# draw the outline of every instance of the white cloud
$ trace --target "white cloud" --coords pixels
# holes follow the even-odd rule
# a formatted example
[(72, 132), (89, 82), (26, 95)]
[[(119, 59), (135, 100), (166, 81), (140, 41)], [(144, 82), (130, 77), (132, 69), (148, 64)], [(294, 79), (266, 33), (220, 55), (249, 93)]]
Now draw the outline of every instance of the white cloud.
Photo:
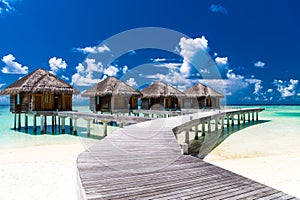
[(273, 89), (271, 88), (266, 91), (270, 93), (273, 92)]
[(68, 81), (69, 79), (69, 78), (63, 75), (62, 74), (61, 78)]
[(84, 62), (85, 66), (81, 63), (80, 62), (76, 68), (77, 72), (72, 76), (72, 85), (85, 86), (90, 86), (95, 84), (99, 82), (102, 79), (99, 79), (99, 78), (103, 72), (103, 64), (100, 62), (96, 62), (96, 60), (94, 59), (86, 58)]
[(215, 61), (218, 66), (227, 66), (228, 62), (228, 57), (217, 57), (216, 56)]
[(79, 48), (75, 48), (75, 50), (81, 52), (85, 54), (90, 53), (102, 53), (106, 51), (110, 51), (109, 47), (105, 45), (101, 45), (103, 46), (97, 46), (99, 47), (95, 46), (91, 47)]
[(181, 67), (182, 63), (163, 63), (159, 64), (156, 64), (153, 66), (158, 67), (164, 67), (170, 69), (177, 69), (180, 65)]
[(256, 67), (263, 68), (265, 67), (265, 63), (261, 61), (258, 61), (254, 63), (255, 68)]
[(0, 16), (5, 14), (7, 13), (11, 13), (11, 12), (15, 11), (15, 9), (12, 4), (16, 2), (17, 1), (1, 0), (0, 3)]
[(108, 75), (109, 76), (116, 76), (119, 71), (119, 69), (113, 66), (109, 66), (108, 68), (104, 69), (104, 74)]
[(2, 73), (9, 74), (27, 74), (28, 72), (28, 68), (27, 66), (23, 66), (17, 62), (15, 61), (15, 57), (11, 54), (7, 54), (9, 55), (3, 56), (2, 60), (5, 64), (5, 65), (2, 69)]
[(288, 97), (293, 96), (296, 94), (296, 88), (299, 82), (298, 80), (290, 79), (289, 81), (275, 80), (274, 79), (274, 84), (277, 88), (277, 91), (282, 95), (280, 96), (284, 99)]
[(228, 13), (227, 9), (219, 4), (216, 5), (212, 4), (209, 8), (209, 10), (215, 13), (221, 13), (227, 15)]
[(59, 71), (58, 70), (62, 69), (66, 69), (67, 65), (67, 63), (61, 58), (59, 58), (53, 57), (49, 59), (49, 65), (52, 73), (55, 74)]
[(190, 63), (194, 63), (195, 60), (199, 61), (204, 53), (208, 51), (208, 40), (203, 36), (200, 38), (194, 38), (196, 39), (182, 37), (180, 40), (179, 45), (181, 49), (180, 54), (183, 58), (183, 63), (180, 69), (180, 73), (181, 72), (183, 76), (188, 77), (190, 74), (191, 68)]
[(5, 85), (7, 84), (4, 83), (0, 83), (0, 88), (1, 88)]
[(134, 78), (130, 78), (126, 81), (126, 85), (127, 84), (132, 87), (136, 87), (137, 85), (137, 84)]
[(244, 80), (250, 84), (254, 84), (254, 90), (253, 94), (258, 95), (262, 88), (263, 88), (261, 84), (262, 84), (262, 81), (258, 79), (255, 79), (254, 77), (250, 79), (246, 79)]
[(128, 66), (126, 64), (122, 69), (123, 74), (125, 74), (128, 70)]
[(164, 62), (168, 59), (164, 58), (156, 58), (154, 59), (150, 59), (154, 62)]

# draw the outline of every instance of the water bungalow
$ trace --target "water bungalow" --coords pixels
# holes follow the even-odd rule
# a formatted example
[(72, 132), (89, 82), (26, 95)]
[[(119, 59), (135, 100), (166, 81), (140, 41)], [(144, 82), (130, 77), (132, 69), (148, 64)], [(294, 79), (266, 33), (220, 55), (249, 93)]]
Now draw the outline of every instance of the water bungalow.
[(93, 87), (81, 94), (84, 97), (90, 97), (90, 110), (93, 112), (97, 112), (99, 111), (104, 112), (127, 111), (131, 109), (138, 109), (138, 98), (143, 95), (137, 90), (123, 82), (114, 77), (109, 77), (102, 81), (101, 81)]
[(181, 108), (182, 106), (182, 98), (186, 95), (172, 86), (165, 83), (161, 81), (156, 81), (158, 82), (155, 82), (151, 85), (141, 91), (142, 95), (143, 95), (141, 101), (141, 108), (144, 109), (157, 109), (176, 110)]
[(197, 84), (193, 86), (185, 91), (186, 97), (184, 100), (184, 108), (191, 108), (195, 109), (208, 108), (220, 108), (220, 98), (225, 98), (223, 97), (225, 96), (211, 88), (200, 83), (197, 83)]
[(40, 68), (15, 82), (4, 89), (0, 93), (0, 95), (10, 95), (10, 111), (15, 114), (15, 124), (14, 128), (16, 128), (16, 115), (19, 114), (19, 124), (18, 129), (20, 129), (21, 123), (21, 114), (24, 113), (25, 115), (25, 128), (29, 129), (28, 128), (28, 113), (33, 114), (34, 116), (34, 120), (36, 120), (36, 116), (46, 116), (53, 115), (53, 111), (68, 111), (72, 110), (72, 95), (81, 93), (79, 91), (53, 74), (41, 68)]

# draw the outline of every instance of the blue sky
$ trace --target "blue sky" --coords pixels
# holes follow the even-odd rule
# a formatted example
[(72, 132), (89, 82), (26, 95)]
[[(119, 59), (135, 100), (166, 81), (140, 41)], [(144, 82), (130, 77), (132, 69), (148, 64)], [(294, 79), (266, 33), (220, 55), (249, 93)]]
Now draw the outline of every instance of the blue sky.
[[(300, 75), (299, 65), (300, 27), (300, 2), (295, 0), (267, 1), (255, 0), (231, 1), (202, 1), (194, 0), (178, 1), (174, 0), (128, 1), (98, 1), (94, 0), (80, 1), (76, 0), (66, 1), (0, 0), (0, 89), (4, 88), (23, 76), (41, 67), (51, 71), (61, 78), (83, 91), (107, 76), (113, 75), (133, 86), (140, 89), (157, 80), (161, 80), (174, 85), (183, 90), (198, 82), (204, 83), (224, 93), (226, 97), (224, 104), (300, 104), (300, 87), (299, 83)], [(124, 31), (145, 27), (158, 27), (178, 32), (174, 40), (174, 49), (162, 49), (170, 42), (168, 38), (155, 33), (152, 37), (159, 37), (160, 43), (152, 49), (145, 46), (140, 47), (136, 44), (141, 40), (151, 40), (152, 34), (140, 36), (133, 34), (129, 40), (123, 35)], [(118, 56), (116, 48), (125, 45), (129, 47)], [(0, 104), (8, 102), (8, 97), (0, 97)], [(120, 39), (117, 44), (113, 44), (113, 38), (117, 35)], [(208, 61), (213, 62), (213, 68), (217, 69), (219, 73), (215, 73)], [(80, 101), (79, 97), (75, 99)]]

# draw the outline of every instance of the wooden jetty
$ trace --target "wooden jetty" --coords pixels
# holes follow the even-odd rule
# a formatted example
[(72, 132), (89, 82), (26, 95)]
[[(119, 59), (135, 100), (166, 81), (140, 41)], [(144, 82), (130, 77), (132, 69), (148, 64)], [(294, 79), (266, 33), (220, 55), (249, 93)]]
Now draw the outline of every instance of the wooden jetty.
[(221, 123), (216, 123), (216, 128), (223, 129), (224, 123), (228, 119), (228, 125), (243, 123), (252, 123), (252, 120), (258, 120), (258, 113), (264, 109), (229, 109), (227, 110), (220, 110), (191, 114), (168, 118), (161, 118), (125, 127), (117, 130), (88, 149), (79, 155), (77, 160), (78, 176), (78, 199), (193, 199), (297, 199), (291, 196), (272, 188), (205, 162), (198, 158), (187, 155), (181, 155), (184, 153), (177, 141), (175, 136), (183, 132), (187, 133), (191, 127), (201, 125), (206, 122), (206, 129), (202, 129), (206, 134), (210, 134), (210, 121), (215, 120)]

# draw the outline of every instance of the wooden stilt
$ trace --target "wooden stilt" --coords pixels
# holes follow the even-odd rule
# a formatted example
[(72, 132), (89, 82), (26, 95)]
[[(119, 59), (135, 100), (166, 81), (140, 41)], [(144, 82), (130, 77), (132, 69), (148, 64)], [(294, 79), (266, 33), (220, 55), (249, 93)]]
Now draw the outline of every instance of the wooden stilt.
[(243, 124), (245, 124), (245, 113), (243, 113)]
[(208, 124), (208, 133), (211, 133), (211, 121), (209, 119)]
[(228, 127), (230, 123), (229, 120), (229, 115), (226, 116), (227, 122), (227, 127)]
[(254, 121), (254, 111), (252, 111), (252, 121)]
[(44, 119), (44, 132), (47, 133), (47, 116), (45, 114)]
[(16, 130), (16, 122), (17, 124), (16, 119), (17, 121), (17, 115), (15, 111), (14, 116), (14, 130)]
[(77, 118), (74, 118), (74, 135), (78, 134), (77, 133)]
[(44, 132), (44, 125), (43, 127), (44, 124), (43, 119), (44, 121), (43, 116), (44, 115), (40, 115), (40, 133), (43, 134)]
[(22, 130), (21, 129), (21, 113), (19, 113), (18, 116), (18, 131)]
[(107, 136), (107, 121), (103, 121), (103, 136)]
[(217, 133), (218, 129), (219, 118), (216, 118), (215, 121), (215, 130)]
[(87, 120), (87, 137), (90, 137), (90, 128), (91, 120)]
[(25, 131), (28, 131), (28, 114), (26, 112), (25, 117)]
[(224, 115), (221, 119), (221, 129), (224, 130)]
[(71, 117), (69, 120), (70, 132), (74, 131), (73, 130), (73, 122)]
[(53, 114), (52, 119), (52, 133), (55, 133), (55, 116)]
[(36, 123), (36, 115), (34, 115), (33, 118), (33, 131), (35, 134), (37, 130)]
[(201, 133), (202, 131), (202, 136), (205, 136), (205, 124), (206, 123), (202, 122), (202, 129)]
[(258, 110), (256, 113), (256, 121), (258, 121)]
[(60, 119), (62, 118), (58, 117), (58, 129), (60, 134), (60, 122), (61, 120)]
[(234, 114), (231, 114), (231, 125), (234, 126)]
[(66, 133), (65, 132), (65, 117), (62, 117), (62, 134)]
[(188, 144), (189, 144), (189, 129), (186, 129), (185, 132), (185, 143)]
[(250, 122), (250, 112), (248, 110), (247, 114), (248, 112), (248, 122)]
[(240, 125), (240, 114), (238, 114), (238, 125)]
[(195, 138), (193, 139), (198, 140), (199, 139), (198, 132), (198, 124), (196, 122), (195, 127)]

